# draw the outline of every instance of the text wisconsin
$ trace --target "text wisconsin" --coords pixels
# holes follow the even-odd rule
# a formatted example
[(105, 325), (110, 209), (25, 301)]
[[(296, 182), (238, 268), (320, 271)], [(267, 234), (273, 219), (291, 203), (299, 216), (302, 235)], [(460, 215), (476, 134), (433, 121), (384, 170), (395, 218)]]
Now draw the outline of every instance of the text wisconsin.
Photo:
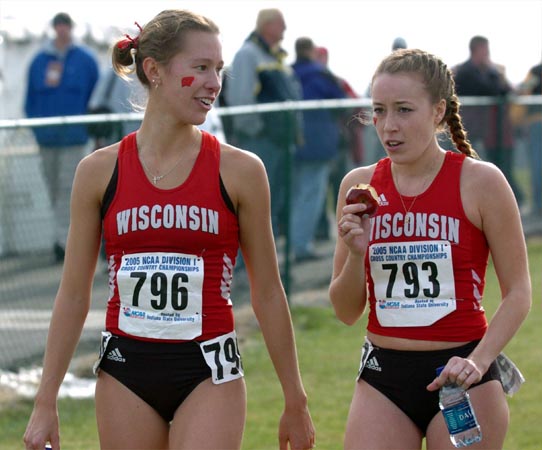
[(168, 229), (189, 229), (195, 231), (200, 231), (218, 235), (219, 231), (219, 216), (218, 211), (197, 206), (179, 205), (165, 204), (167, 205), (155, 205), (151, 206), (145, 205), (124, 210), (117, 213), (117, 230), (119, 236), (129, 232), (163, 228)]

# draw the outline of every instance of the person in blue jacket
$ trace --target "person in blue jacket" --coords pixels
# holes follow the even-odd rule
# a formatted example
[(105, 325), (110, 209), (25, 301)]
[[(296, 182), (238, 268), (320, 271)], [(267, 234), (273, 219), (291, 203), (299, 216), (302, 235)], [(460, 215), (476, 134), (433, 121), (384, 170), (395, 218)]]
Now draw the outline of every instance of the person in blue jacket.
[[(325, 202), (332, 162), (339, 155), (340, 133), (340, 110), (322, 109), (303, 111), (303, 144), (297, 147), (295, 155), (292, 208), (291, 217), (291, 228), (294, 259), (298, 262), (309, 260), (317, 257), (312, 246), (316, 230)], [(304, 100), (335, 99), (345, 98), (346, 94), (339, 84), (336, 77), (322, 64), (315, 59), (315, 45), (309, 37), (300, 37), (295, 41), (296, 59), (292, 67), (301, 84)]]
[[(27, 86), (24, 108), (27, 117), (32, 118), (86, 114), (88, 103), (99, 76), (99, 72), (97, 60), (90, 50), (73, 42), (72, 31), (74, 22), (68, 13), (60, 12), (53, 17), (52, 24), (55, 34), (53, 39), (47, 40), (32, 60), (28, 71)], [(49, 192), (51, 203), (55, 213), (56, 223), (54, 251), (57, 261), (63, 260), (65, 244), (69, 222), (69, 202), (73, 178), (77, 164), (87, 152), (88, 135), (86, 125), (57, 126), (35, 127), (33, 131), (40, 150), (45, 181)]]

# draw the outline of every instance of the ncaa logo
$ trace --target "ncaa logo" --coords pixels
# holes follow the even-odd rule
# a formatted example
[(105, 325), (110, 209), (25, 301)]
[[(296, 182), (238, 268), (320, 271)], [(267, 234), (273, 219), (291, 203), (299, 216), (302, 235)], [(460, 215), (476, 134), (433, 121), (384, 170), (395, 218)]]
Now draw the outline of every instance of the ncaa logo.
[(382, 300), (378, 300), (378, 307), (381, 309), (399, 309), (400, 307), (400, 302), (398, 301), (392, 301)]

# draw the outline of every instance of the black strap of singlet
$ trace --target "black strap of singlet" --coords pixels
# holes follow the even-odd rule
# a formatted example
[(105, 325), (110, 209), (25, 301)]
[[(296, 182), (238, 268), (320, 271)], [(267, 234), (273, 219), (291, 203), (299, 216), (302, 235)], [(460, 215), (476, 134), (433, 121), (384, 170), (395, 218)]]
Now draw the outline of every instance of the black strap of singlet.
[[(115, 165), (114, 171), (108, 184), (103, 196), (101, 210), (101, 219), (103, 220), (112, 201), (114, 197), (117, 188), (118, 176), (118, 158)], [(226, 205), (229, 210), (234, 214), (236, 214), (235, 208), (231, 199), (224, 185), (221, 175), (219, 173), (219, 181), (221, 194)]]
[(220, 189), (223, 199), (227, 207), (232, 213), (236, 215), (236, 211), (232, 201), (227, 191), (223, 182), (223, 180), (220, 173), (219, 172), (219, 177)]
[(114, 197), (117, 188), (118, 174), (118, 158), (115, 165), (114, 171), (108, 184), (103, 196), (101, 210), (100, 209), (101, 215), (101, 219), (103, 220), (110, 205)]

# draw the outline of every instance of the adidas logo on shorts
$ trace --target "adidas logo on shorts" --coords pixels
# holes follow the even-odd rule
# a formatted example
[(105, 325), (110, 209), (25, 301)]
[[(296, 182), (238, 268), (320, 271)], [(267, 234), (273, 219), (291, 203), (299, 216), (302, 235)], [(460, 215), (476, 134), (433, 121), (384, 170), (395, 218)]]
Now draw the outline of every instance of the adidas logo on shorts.
[(120, 362), (124, 363), (126, 360), (122, 355), (119, 350), (120, 349), (116, 348), (112, 350), (107, 354), (107, 359), (118, 362)]
[(379, 365), (377, 358), (374, 356), (366, 362), (365, 367), (365, 368), (381, 372), (383, 370), (382, 369)]

